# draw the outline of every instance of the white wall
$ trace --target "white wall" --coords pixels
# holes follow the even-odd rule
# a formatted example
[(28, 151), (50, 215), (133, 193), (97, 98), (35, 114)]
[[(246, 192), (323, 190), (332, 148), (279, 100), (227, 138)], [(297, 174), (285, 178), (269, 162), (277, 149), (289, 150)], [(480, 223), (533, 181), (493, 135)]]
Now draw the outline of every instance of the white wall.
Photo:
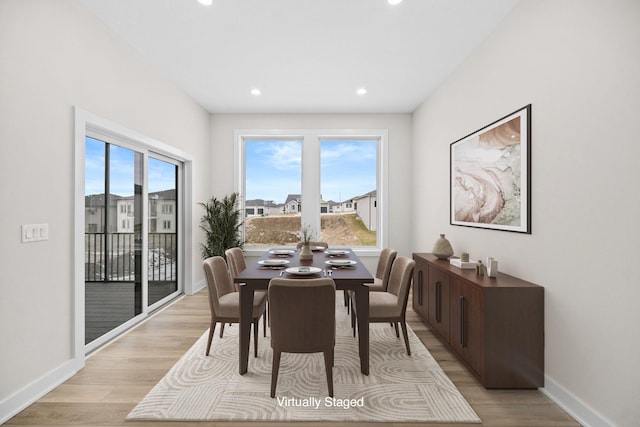
[[(219, 197), (234, 191), (234, 164), (228, 161), (234, 154), (234, 129), (388, 129), (389, 163), (388, 183), (389, 211), (389, 246), (396, 248), (401, 255), (411, 256), (411, 247), (410, 212), (407, 208), (411, 203), (409, 188), (411, 175), (409, 170), (411, 141), (411, 114), (213, 114), (211, 122), (212, 148), (211, 154), (213, 193)], [(375, 260), (373, 266), (375, 273)]]
[[(115, 36), (76, 0), (1, 0), (0, 5), (0, 195), (3, 208), (0, 217), (0, 394), (0, 421), (29, 395), (50, 386), (51, 381), (65, 377), (73, 367), (73, 284), (74, 105), (188, 153), (194, 157), (194, 200), (205, 199), (209, 192), (209, 169), (198, 162), (209, 157), (209, 114), (161, 76), (132, 49)], [(20, 244), (20, 224), (49, 223), (49, 241)], [(196, 255), (192, 268), (194, 281), (202, 279), (200, 260)], [(192, 252), (199, 254), (197, 235)], [(194, 211), (194, 223), (198, 224), (199, 212)]]
[[(640, 181), (640, 3), (634, 0), (544, 1), (526, 0), (519, 4), (483, 45), (414, 113), (413, 182), (425, 185), (414, 187), (414, 251), (430, 251), (439, 233), (446, 233), (457, 253), (465, 249), (474, 257), (495, 256), (502, 270), (546, 287), (546, 392), (588, 425), (637, 425), (640, 415), (640, 340), (638, 336), (640, 289), (637, 268), (640, 255), (640, 193), (637, 186)], [(449, 144), (530, 102), (532, 106), (532, 235), (449, 226)]]

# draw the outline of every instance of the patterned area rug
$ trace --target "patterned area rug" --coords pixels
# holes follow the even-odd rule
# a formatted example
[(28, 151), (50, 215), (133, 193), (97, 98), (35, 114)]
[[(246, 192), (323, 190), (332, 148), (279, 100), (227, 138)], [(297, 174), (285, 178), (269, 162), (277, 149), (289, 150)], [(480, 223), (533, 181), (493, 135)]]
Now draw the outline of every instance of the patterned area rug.
[(271, 361), (272, 354), (268, 337), (262, 337), (262, 324), (260, 330), (258, 359), (253, 357), (253, 341), (251, 347), (248, 374), (238, 375), (238, 325), (226, 326), (224, 336), (220, 339), (217, 327), (209, 358), (204, 355), (208, 333), (207, 331), (149, 393), (126, 417), (130, 420), (192, 420), (235, 421), (246, 420), (279, 421), (369, 421), (392, 422), (464, 422), (477, 423), (482, 422), (411, 329), (409, 329), (411, 356), (407, 356), (403, 339), (396, 337), (394, 328), (387, 324), (370, 324), (370, 375), (366, 376), (360, 373), (357, 339), (352, 336), (349, 318), (341, 298), (337, 298), (337, 311), (334, 377), (334, 399), (328, 397), (322, 354), (282, 354), (276, 398), (270, 398)]

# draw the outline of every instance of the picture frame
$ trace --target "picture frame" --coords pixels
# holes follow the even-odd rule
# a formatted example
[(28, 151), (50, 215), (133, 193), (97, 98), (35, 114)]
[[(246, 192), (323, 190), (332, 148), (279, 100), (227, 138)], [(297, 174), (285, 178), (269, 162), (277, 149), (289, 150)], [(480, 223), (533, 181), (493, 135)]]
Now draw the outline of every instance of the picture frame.
[(470, 134), (450, 144), (450, 224), (454, 225), (531, 234), (531, 103)]

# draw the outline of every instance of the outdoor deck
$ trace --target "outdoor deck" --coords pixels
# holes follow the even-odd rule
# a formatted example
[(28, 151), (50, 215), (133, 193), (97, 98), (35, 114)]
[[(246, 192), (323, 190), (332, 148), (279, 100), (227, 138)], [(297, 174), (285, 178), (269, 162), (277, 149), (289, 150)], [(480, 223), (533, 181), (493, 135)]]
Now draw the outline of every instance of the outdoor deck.
[[(85, 282), (85, 344), (92, 341), (135, 316), (135, 291), (133, 282)], [(155, 303), (176, 290), (176, 282), (158, 281), (149, 283), (148, 296), (149, 305)]]

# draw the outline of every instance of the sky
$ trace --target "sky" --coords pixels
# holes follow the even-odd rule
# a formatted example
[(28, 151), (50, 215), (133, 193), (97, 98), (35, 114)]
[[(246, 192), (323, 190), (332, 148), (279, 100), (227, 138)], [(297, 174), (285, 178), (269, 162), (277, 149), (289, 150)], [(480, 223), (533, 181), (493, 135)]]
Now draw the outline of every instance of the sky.
[[(302, 141), (254, 140), (245, 140), (246, 200), (258, 199), (271, 200), (278, 204), (284, 203), (288, 194), (301, 194)], [(367, 193), (376, 189), (377, 140), (347, 140), (343, 141), (331, 140), (321, 142), (320, 168), (321, 172), (321, 193), (324, 200), (339, 202)], [(313, 158), (304, 161), (314, 161)]]
[[(289, 140), (249, 140), (245, 144), (246, 168), (246, 200), (257, 199), (271, 200), (279, 204), (284, 203), (288, 194), (301, 194), (302, 142)], [(321, 142), (321, 193), (324, 200), (339, 202), (367, 193), (376, 189), (377, 140), (331, 140)], [(110, 144), (111, 193), (123, 196), (133, 195), (134, 167), (135, 158), (134, 151)], [(85, 194), (104, 194), (105, 152), (105, 143), (91, 138), (87, 137), (85, 148)], [(149, 157), (149, 193), (174, 188), (175, 184), (175, 165)]]
[[(134, 151), (111, 144), (110, 149), (110, 169), (111, 173), (110, 192), (120, 196), (133, 196), (134, 184), (134, 168), (135, 156)], [(85, 195), (104, 193), (105, 155), (105, 143), (88, 137), (85, 144)], [(149, 157), (148, 164), (149, 169), (148, 173), (149, 193), (175, 188), (175, 165)]]

